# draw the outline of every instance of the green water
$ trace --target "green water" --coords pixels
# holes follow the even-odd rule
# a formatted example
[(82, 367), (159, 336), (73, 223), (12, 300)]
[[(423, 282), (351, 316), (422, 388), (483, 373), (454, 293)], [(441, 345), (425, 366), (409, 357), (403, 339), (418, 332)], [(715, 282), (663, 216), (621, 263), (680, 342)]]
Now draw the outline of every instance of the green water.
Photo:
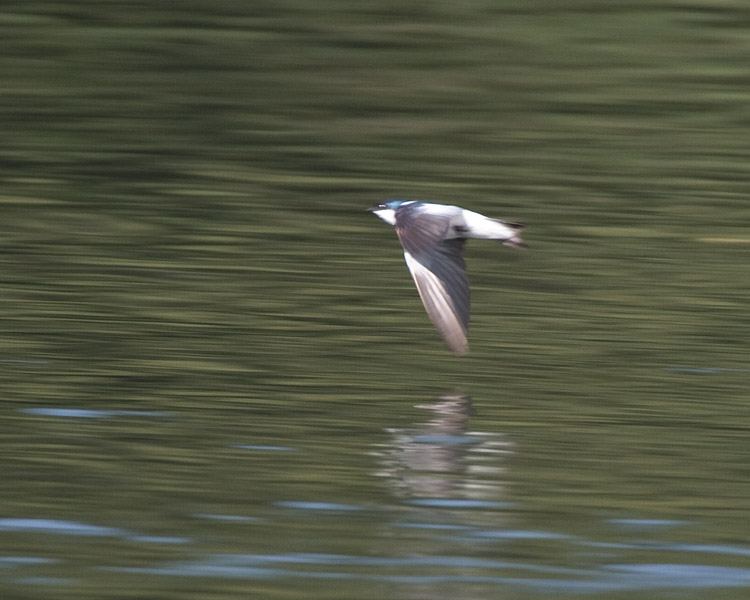
[[(175, 3), (42, 2), (5, 4), (1, 9), (0, 178), (0, 591), (3, 598), (347, 598), (698, 598), (743, 599), (750, 589), (750, 360), (750, 232), (750, 8), (743, 2), (515, 1), (316, 3), (197, 1)], [(457, 359), (444, 349), (419, 303), (393, 230), (363, 209), (389, 196), (458, 204), (490, 216), (528, 222), (525, 253), (477, 240), (466, 245), (473, 304), (469, 355)]]

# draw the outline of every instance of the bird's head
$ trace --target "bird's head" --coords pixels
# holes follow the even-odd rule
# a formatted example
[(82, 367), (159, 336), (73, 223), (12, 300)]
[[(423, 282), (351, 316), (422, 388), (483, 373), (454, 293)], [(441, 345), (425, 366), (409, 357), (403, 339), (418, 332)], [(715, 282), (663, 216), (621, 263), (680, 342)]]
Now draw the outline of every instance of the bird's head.
[(398, 207), (406, 201), (402, 200), (390, 199), (386, 200), (366, 209), (367, 211), (376, 213), (379, 211), (391, 210), (395, 211)]
[(403, 200), (386, 200), (366, 209), (367, 211), (372, 212), (389, 224), (394, 225), (395, 223), (395, 212), (402, 203), (406, 202)]

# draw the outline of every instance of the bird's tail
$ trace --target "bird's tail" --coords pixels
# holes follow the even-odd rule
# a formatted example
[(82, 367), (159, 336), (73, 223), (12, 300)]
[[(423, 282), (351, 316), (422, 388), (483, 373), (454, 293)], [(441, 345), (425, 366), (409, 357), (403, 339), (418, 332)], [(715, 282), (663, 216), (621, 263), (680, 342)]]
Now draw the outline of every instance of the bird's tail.
[(519, 249), (527, 248), (529, 246), (520, 238), (520, 231), (526, 227), (526, 223), (512, 222), (502, 222), (513, 232), (512, 236), (498, 241), (504, 245), (510, 246)]

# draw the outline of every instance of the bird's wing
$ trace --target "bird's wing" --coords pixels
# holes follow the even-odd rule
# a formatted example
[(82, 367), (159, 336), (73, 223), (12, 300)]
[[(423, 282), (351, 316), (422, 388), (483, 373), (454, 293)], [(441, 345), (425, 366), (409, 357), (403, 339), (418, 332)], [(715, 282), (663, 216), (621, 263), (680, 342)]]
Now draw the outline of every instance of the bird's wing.
[[(436, 269), (442, 273), (442, 277), (434, 271), (429, 269), (405, 250), (404, 256), (417, 288), (421, 299), (429, 317), (450, 350), (458, 354), (465, 354), (468, 350), (468, 343), (467, 336), (469, 317), (469, 290), (465, 275), (456, 268), (451, 268)], [(446, 279), (447, 270), (451, 270), (452, 274)], [(445, 262), (444, 267), (449, 266)]]
[(399, 210), (396, 221), (396, 230), (405, 251), (404, 256), (428, 315), (449, 348), (458, 355), (468, 352), (467, 336), (470, 312), (470, 293), (462, 251), (465, 240), (459, 239), (444, 240), (449, 224), (449, 219), (434, 216), (424, 212), (409, 211), (405, 216)]
[(446, 236), (450, 223), (450, 214), (438, 214), (430, 213), (422, 203), (409, 203), (398, 208), (395, 213), (395, 228), (402, 245), (406, 250), (416, 257), (424, 253), (431, 253), (434, 247), (442, 242)]

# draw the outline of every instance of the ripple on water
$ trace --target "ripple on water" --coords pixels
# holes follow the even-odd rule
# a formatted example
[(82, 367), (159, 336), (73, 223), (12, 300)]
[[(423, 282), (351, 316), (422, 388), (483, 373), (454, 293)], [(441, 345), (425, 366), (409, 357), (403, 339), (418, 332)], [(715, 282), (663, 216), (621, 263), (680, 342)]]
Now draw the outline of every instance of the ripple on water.
[[(203, 560), (169, 563), (151, 568), (113, 568), (118, 571), (158, 575), (202, 577), (206, 576), (235, 578), (296, 577), (316, 579), (362, 579), (378, 581), (425, 581), (437, 578), (446, 581), (507, 581), (513, 578), (495, 576), (493, 569), (526, 570), (537, 573), (575, 575), (582, 571), (562, 568), (525, 564), (463, 556), (406, 556), (402, 557), (364, 556), (318, 553), (286, 553), (277, 555), (255, 554), (237, 554), (209, 555)], [(487, 574), (471, 576), (459, 574), (438, 575), (432, 572), (417, 575), (419, 569), (436, 569), (442, 573), (453, 568), (460, 571), (465, 569), (486, 570)], [(322, 566), (324, 570), (297, 570), (283, 565)], [(358, 572), (357, 568), (378, 569), (378, 574), (372, 571)], [(412, 569), (412, 573), (400, 573), (405, 569)], [(329, 567), (338, 567), (333, 572)]]
[(229, 515), (205, 513), (197, 513), (193, 515), (196, 518), (208, 520), (232, 522), (258, 522), (262, 520), (258, 518), (240, 515)]
[(187, 544), (192, 542), (191, 538), (168, 536), (133, 535), (128, 537), (127, 539), (134, 542), (153, 544)]
[(610, 564), (592, 568), (569, 568), (458, 555), (428, 556), (361, 556), (319, 553), (286, 553), (282, 554), (209, 554), (197, 560), (165, 563), (151, 567), (109, 567), (108, 570), (146, 575), (181, 577), (210, 577), (230, 579), (275, 579), (282, 578), (348, 580), (410, 584), (460, 583), (465, 584), (494, 584), (507, 589), (511, 586), (539, 593), (579, 593), (657, 589), (712, 588), (750, 585), (750, 569), (686, 564)]
[(14, 556), (0, 556), (0, 567), (29, 566), (51, 564), (60, 562), (56, 559), (36, 557)]
[(487, 501), (483, 500), (444, 498), (416, 498), (408, 501), (408, 504), (427, 507), (454, 508), (462, 509), (471, 508), (507, 508), (514, 505), (508, 502)]
[(360, 506), (344, 504), (322, 502), (300, 501), (281, 501), (275, 503), (275, 506), (283, 508), (289, 508), (302, 510), (319, 511), (359, 511), (364, 509)]
[(471, 536), (475, 538), (492, 539), (523, 540), (558, 540), (571, 539), (573, 536), (563, 534), (545, 531), (523, 530), (486, 530), (482, 531), (478, 531)]
[(459, 531), (463, 532), (472, 531), (472, 527), (465, 525), (459, 525), (435, 523), (414, 523), (409, 522), (405, 523), (397, 523), (393, 524), (394, 527), (426, 530), (449, 531)]
[(619, 518), (615, 519), (609, 519), (608, 522), (619, 526), (631, 529), (641, 529), (645, 530), (652, 529), (658, 529), (681, 526), (690, 524), (689, 521), (665, 519), (640, 519)]
[(426, 444), (453, 445), (478, 444), (482, 442), (482, 440), (476, 437), (465, 435), (433, 434), (420, 434), (411, 437), (411, 441), (415, 443)]
[(17, 578), (13, 580), (14, 583), (24, 585), (30, 585), (43, 586), (47, 585), (52, 586), (73, 584), (75, 580), (67, 578), (42, 576), (35, 576), (31, 577), (27, 577)]
[(676, 588), (697, 587), (706, 588), (750, 585), (750, 569), (707, 565), (681, 564), (616, 564), (605, 567), (611, 570), (636, 577), (645, 587), (669, 587)]
[(266, 445), (235, 445), (234, 448), (238, 449), (256, 451), (284, 452), (290, 452), (295, 451), (298, 449), (291, 447), (284, 446)]
[(168, 544), (180, 544), (189, 543), (191, 539), (182, 537), (144, 535), (117, 528), (93, 525), (79, 522), (50, 519), (22, 518), (2, 518), (0, 522), (0, 531), (34, 533), (79, 536), (104, 537), (116, 537), (139, 543)]
[(20, 518), (4, 518), (0, 520), (0, 531), (28, 532), (32, 533), (37, 532), (49, 534), (74, 535), (85, 536), (105, 536), (122, 537), (128, 535), (127, 531), (116, 528), (97, 526), (78, 522), (48, 519)]
[(46, 407), (37, 407), (35, 408), (20, 408), (19, 412), (33, 415), (50, 417), (73, 418), (99, 419), (121, 417), (147, 417), (162, 418), (171, 416), (170, 413), (159, 411), (116, 410), (103, 410), (64, 408)]

